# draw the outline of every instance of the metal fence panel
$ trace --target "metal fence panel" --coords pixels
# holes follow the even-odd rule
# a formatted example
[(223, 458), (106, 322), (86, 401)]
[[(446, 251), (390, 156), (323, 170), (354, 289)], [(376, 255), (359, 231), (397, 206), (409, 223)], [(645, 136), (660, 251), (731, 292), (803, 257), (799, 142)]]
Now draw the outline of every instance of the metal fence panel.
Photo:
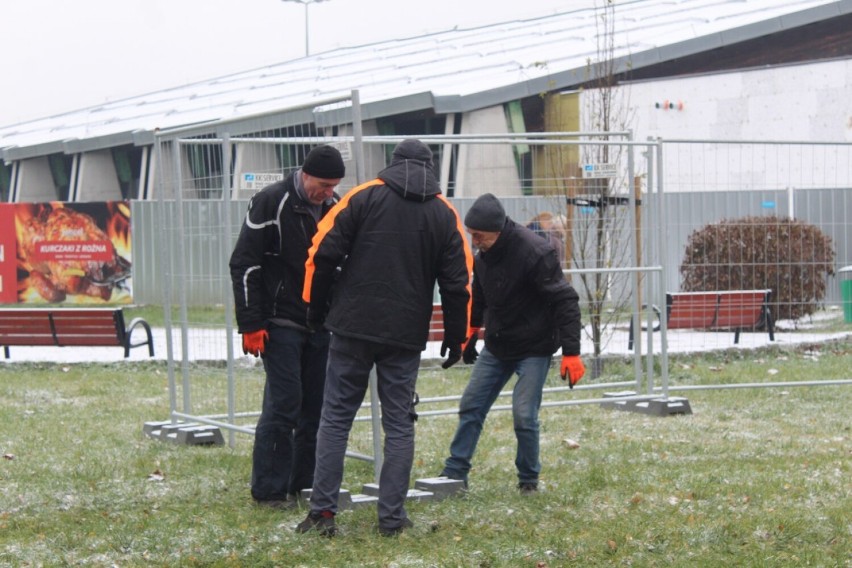
[[(665, 140), (661, 142), (660, 184), (665, 201), (666, 257), (660, 261), (667, 267), (665, 284), (668, 290), (677, 291), (683, 285), (678, 271), (683, 261), (689, 235), (708, 224), (738, 219), (748, 216), (790, 218), (813, 225), (830, 238), (835, 253), (834, 270), (852, 264), (852, 241), (849, 218), (852, 189), (852, 144), (793, 142)], [(841, 299), (836, 275), (828, 275), (825, 305), (838, 305)]]
[[(238, 339), (232, 317), (232, 290), (227, 262), (246, 208), (246, 188), (241, 186), (243, 170), (290, 173), (300, 163), (307, 144), (323, 142), (342, 143), (346, 138), (302, 139), (277, 136), (230, 138), (226, 133), (214, 138), (184, 140), (177, 137), (161, 140), (160, 153), (171, 153), (171, 186), (162, 188), (157, 204), (139, 204), (141, 224), (157, 237), (147, 256), (136, 263), (137, 269), (161, 272), (162, 276), (145, 282), (161, 282), (161, 297), (169, 312), (176, 311), (175, 320), (167, 324), (172, 333), (170, 341), (176, 371), (173, 381), (174, 417), (205, 415), (207, 420), (232, 422), (237, 429), (247, 428), (260, 405), (262, 373), (239, 355)], [(517, 178), (513, 184), (551, 193), (534, 197), (501, 196), (508, 215), (520, 224), (528, 224), (540, 213), (547, 211), (554, 217), (565, 216), (559, 236), (564, 241), (570, 235), (577, 246), (558, 247), (584, 259), (575, 265), (590, 271), (571, 275), (587, 310), (596, 310), (608, 332), (590, 336), (600, 355), (614, 336), (616, 324), (630, 318), (631, 291), (639, 281), (620, 268), (633, 266), (633, 208), (625, 206), (631, 199), (620, 180), (634, 179), (632, 160), (620, 166), (621, 171), (586, 180), (580, 173), (576, 156), (586, 152), (584, 146), (599, 147), (598, 141), (568, 141), (580, 150), (562, 155), (563, 148), (550, 147), (551, 140), (468, 139), (449, 136), (427, 140), (435, 155), (436, 167), (453, 154), (463, 154), (466, 160), (478, 163), (493, 155), (506, 156)], [(402, 138), (367, 137), (355, 146), (350, 161), (366, 165), (362, 170), (374, 174), (390, 163), (393, 149)], [(190, 306), (221, 305), (225, 312), (222, 324), (190, 321)], [(187, 361), (198, 359), (219, 359), (227, 353), (224, 382), (193, 368)], [(463, 219), (474, 198), (450, 198)], [(343, 194), (360, 181), (350, 179), (340, 185)], [(555, 170), (574, 173), (564, 179), (554, 177)], [(611, 197), (596, 199), (594, 191), (610, 193)], [(474, 184), (475, 170), (468, 173), (466, 184)], [(198, 199), (200, 190), (217, 199)], [(246, 381), (241, 379), (245, 362), (249, 363)], [(233, 155), (231, 163), (212, 157)], [(496, 145), (506, 148), (504, 152), (491, 152)], [(622, 151), (634, 151), (627, 140)], [(491, 186), (496, 194), (504, 193), (501, 187)], [(623, 248), (629, 253), (610, 256)], [(450, 178), (441, 180), (452, 189)], [(512, 156), (524, 155), (517, 164)], [(215, 182), (223, 185), (216, 195)], [(599, 274), (590, 273), (604, 266)]]
[[(629, 330), (652, 313), (641, 304), (662, 304), (662, 293), (682, 289), (678, 272), (690, 234), (708, 224), (748, 216), (790, 216), (812, 222), (832, 237), (838, 266), (851, 264), (849, 222), (848, 148), (844, 145), (801, 145), (797, 148), (760, 143), (676, 142), (633, 143), (626, 138), (606, 142), (619, 150), (605, 155), (618, 156), (609, 181), (587, 181), (580, 172), (580, 165), (594, 158), (597, 141), (557, 136), (534, 139), (491, 139), (460, 136), (428, 137), (446, 192), (461, 189), (445, 167), (446, 161), (478, 163), (497, 155), (517, 160), (513, 169), (517, 178), (494, 188), (512, 219), (525, 225), (543, 211), (565, 216), (561, 237), (566, 244), (566, 265), (584, 311), (584, 355), (589, 358), (625, 355)], [(162, 139), (160, 153), (171, 153), (172, 174), (163, 181), (158, 203), (134, 203), (134, 252), (143, 256), (134, 260), (138, 303), (165, 303), (182, 312), (171, 326), (174, 364), (181, 363), (181, 376), (174, 379), (175, 414), (226, 422), (249, 432), (261, 403), (263, 375), (255, 361), (235, 354), (239, 339), (233, 325), (231, 284), (227, 263), (246, 208), (248, 195), (257, 189), (242, 185), (244, 173), (286, 174), (298, 167), (306, 148), (321, 141), (350, 144), (346, 177), (339, 190), (344, 193), (388, 165), (392, 149), (401, 138), (371, 136), (355, 142), (350, 136), (301, 138), (274, 131), (263, 136), (231, 138), (226, 134), (201, 140)], [(731, 336), (705, 330), (683, 335), (638, 334), (634, 352), (637, 392), (643, 379), (650, 390), (655, 366), (640, 364), (642, 353), (661, 353), (662, 377), (665, 381), (668, 344), (687, 350), (732, 344)], [(221, 306), (225, 316), (220, 324), (187, 321), (190, 306)], [(191, 369), (188, 357), (220, 360), (225, 352), (228, 366), (220, 374)], [(475, 198), (450, 197), (462, 219)], [(825, 165), (809, 176), (789, 164), (793, 162)], [(520, 197), (501, 194), (509, 187), (521, 187), (541, 195)], [(838, 302), (837, 286), (829, 282), (825, 303)], [(465, 173), (467, 187), (475, 186), (476, 169)], [(765, 342), (763, 334), (752, 334), (757, 342), (743, 341), (747, 346)], [(493, 145), (504, 145), (511, 152), (491, 152)], [(151, 238), (140, 245), (140, 226)], [(198, 199), (200, 190), (216, 199)], [(213, 159), (217, 152), (231, 160)]]

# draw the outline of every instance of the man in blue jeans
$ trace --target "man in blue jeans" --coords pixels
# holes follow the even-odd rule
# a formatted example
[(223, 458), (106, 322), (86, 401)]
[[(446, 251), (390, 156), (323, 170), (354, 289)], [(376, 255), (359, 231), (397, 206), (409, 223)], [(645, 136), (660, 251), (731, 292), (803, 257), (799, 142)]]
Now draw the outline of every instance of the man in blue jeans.
[[(467, 482), (472, 460), (487, 414), (504, 386), (516, 374), (518, 379), (513, 391), (512, 408), (517, 447), (515, 463), (520, 491), (525, 494), (537, 491), (541, 466), (539, 456), (539, 413), (543, 389), (553, 354), (562, 347), (561, 376), (572, 387), (584, 376), (585, 368), (579, 355), (581, 326), (578, 295), (563, 275), (557, 253), (550, 243), (507, 217), (500, 201), (493, 194), (484, 194), (474, 202), (464, 221), (477, 252), (474, 267), (471, 333), (462, 353), (465, 363), (475, 363), (470, 380), (460, 401), (459, 422), (441, 476)], [(485, 327), (485, 346), (480, 354), (475, 350), (479, 329)]]

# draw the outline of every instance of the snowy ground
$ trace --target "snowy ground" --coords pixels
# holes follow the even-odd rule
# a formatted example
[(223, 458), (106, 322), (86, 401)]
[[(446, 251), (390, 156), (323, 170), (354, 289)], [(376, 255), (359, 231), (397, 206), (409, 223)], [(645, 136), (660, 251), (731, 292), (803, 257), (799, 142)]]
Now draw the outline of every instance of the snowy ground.
[[(767, 332), (743, 332), (738, 345), (734, 345), (734, 333), (726, 331), (718, 332), (708, 332), (685, 330), (668, 331), (668, 349), (669, 353), (704, 351), (734, 348), (741, 349), (754, 349), (772, 344), (780, 346), (820, 342), (852, 336), (852, 324), (845, 324), (845, 330), (829, 332), (823, 330), (829, 324), (836, 330), (843, 314), (837, 309), (819, 313), (801, 322), (778, 322), (774, 342), (770, 342)], [(146, 346), (132, 349), (129, 357), (125, 360), (122, 347), (24, 347), (12, 346), (10, 350), (10, 359), (1, 359), (6, 364), (21, 362), (53, 362), (60, 363), (137, 361), (150, 360)], [(227, 336), (224, 329), (191, 329), (185, 341), (190, 360), (227, 360)], [(627, 355), (628, 333), (626, 329), (615, 329), (611, 334), (604, 348), (604, 355)], [(153, 332), (156, 360), (167, 360), (167, 346), (165, 329), (155, 328)], [(423, 359), (440, 359), (440, 343), (430, 342), (423, 354)], [(183, 341), (179, 333), (173, 333), (174, 359), (181, 359)], [(234, 355), (238, 360), (245, 357), (241, 352), (239, 335), (234, 334), (233, 343)], [(592, 353), (592, 344), (584, 333), (582, 349), (583, 354)], [(660, 333), (653, 333), (653, 352), (660, 353)], [(647, 336), (643, 336), (641, 348), (643, 353), (648, 351)], [(138, 340), (136, 335), (138, 328), (134, 333), (134, 340)]]

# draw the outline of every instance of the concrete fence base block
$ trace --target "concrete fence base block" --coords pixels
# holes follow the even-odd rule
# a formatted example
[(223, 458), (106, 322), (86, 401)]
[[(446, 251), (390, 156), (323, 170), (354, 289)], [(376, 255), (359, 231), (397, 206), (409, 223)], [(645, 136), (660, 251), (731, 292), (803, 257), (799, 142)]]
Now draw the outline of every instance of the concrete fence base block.
[(431, 492), (436, 500), (441, 500), (464, 492), (464, 482), (461, 480), (456, 480), (445, 477), (436, 477), (434, 478), (424, 478), (416, 480), (414, 487), (419, 490)]
[(164, 421), (157, 422), (146, 422), (143, 426), (143, 435), (153, 439), (186, 445), (224, 445), (224, 440), (220, 429), (214, 426), (196, 423)]
[[(693, 413), (688, 399), (680, 397), (662, 397), (649, 395), (629, 400), (616, 400), (600, 403), (602, 408), (633, 412), (655, 416), (688, 415)], [(622, 398), (626, 396), (637, 396), (631, 391), (621, 391), (623, 392), (604, 393), (604, 398)]]
[[(376, 505), (378, 502), (378, 484), (372, 483), (368, 483), (363, 486), (362, 493), (356, 494), (352, 494), (346, 489), (340, 489), (338, 504), (338, 511), (341, 511)], [(406, 500), (422, 501), (435, 499), (434, 492), (418, 489), (409, 489), (406, 496)], [(312, 489), (305, 489), (301, 491), (299, 498), (308, 506)]]
[[(345, 510), (351, 508), (352, 502), (352, 496), (349, 490), (341, 488), (339, 491), (338, 504), (338, 510)], [(312, 491), (312, 489), (302, 489), (300, 496), (304, 501), (305, 503), (309, 503)]]
[(159, 438), (161, 432), (163, 427), (171, 424), (171, 421), (151, 421), (143, 423), (143, 435), (153, 438)]
[(209, 425), (199, 425), (190, 427), (178, 429), (176, 433), (176, 443), (186, 445), (212, 445), (219, 446), (224, 445), (224, 440), (220, 428)]
[(360, 494), (356, 494), (351, 496), (351, 508), (356, 509), (369, 506), (375, 506), (378, 502), (378, 497), (373, 495)]
[(633, 391), (619, 391), (617, 392), (606, 392), (603, 394), (603, 398), (617, 398), (641, 396), (641, 398), (635, 398), (631, 400), (614, 400), (611, 402), (603, 402), (599, 405), (603, 408), (618, 410), (633, 410), (638, 403), (649, 400), (654, 397), (652, 395), (642, 396), (637, 394)]
[[(408, 490), (406, 499), (411, 500), (431, 500), (435, 498), (435, 493), (426, 487), (418, 486), (419, 480), (415, 482), (415, 487)], [(378, 497), (379, 493), (379, 485), (375, 483), (368, 483), (363, 485), (362, 492), (364, 495)]]
[(417, 501), (428, 501), (434, 499), (434, 495), (431, 491), (427, 491), (418, 489), (409, 489), (406, 496), (406, 500)]

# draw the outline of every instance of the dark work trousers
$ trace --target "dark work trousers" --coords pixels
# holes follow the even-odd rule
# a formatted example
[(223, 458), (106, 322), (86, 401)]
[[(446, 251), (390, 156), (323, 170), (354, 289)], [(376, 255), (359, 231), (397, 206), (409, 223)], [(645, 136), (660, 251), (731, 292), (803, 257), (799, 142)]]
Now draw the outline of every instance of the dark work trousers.
[(375, 363), (384, 437), (383, 463), (379, 480), (378, 523), (380, 528), (391, 529), (401, 527), (407, 516), (403, 503), (407, 495), (414, 452), (414, 414), (413, 400), (421, 352), (362, 340), (333, 335), (330, 344), (325, 396), (317, 441), (317, 460), (311, 502), (311, 510), (337, 512), (337, 503), (344, 470), (344, 459), (351, 426), (368, 389), (370, 371)]
[(261, 414), (256, 427), (253, 455), (251, 486), (252, 498), (259, 500), (282, 500), (312, 486), (315, 463), (316, 437), (322, 405), (329, 340), (328, 332), (310, 333), (288, 328), (272, 326), (269, 330), (269, 338), (263, 358), (266, 380)]

